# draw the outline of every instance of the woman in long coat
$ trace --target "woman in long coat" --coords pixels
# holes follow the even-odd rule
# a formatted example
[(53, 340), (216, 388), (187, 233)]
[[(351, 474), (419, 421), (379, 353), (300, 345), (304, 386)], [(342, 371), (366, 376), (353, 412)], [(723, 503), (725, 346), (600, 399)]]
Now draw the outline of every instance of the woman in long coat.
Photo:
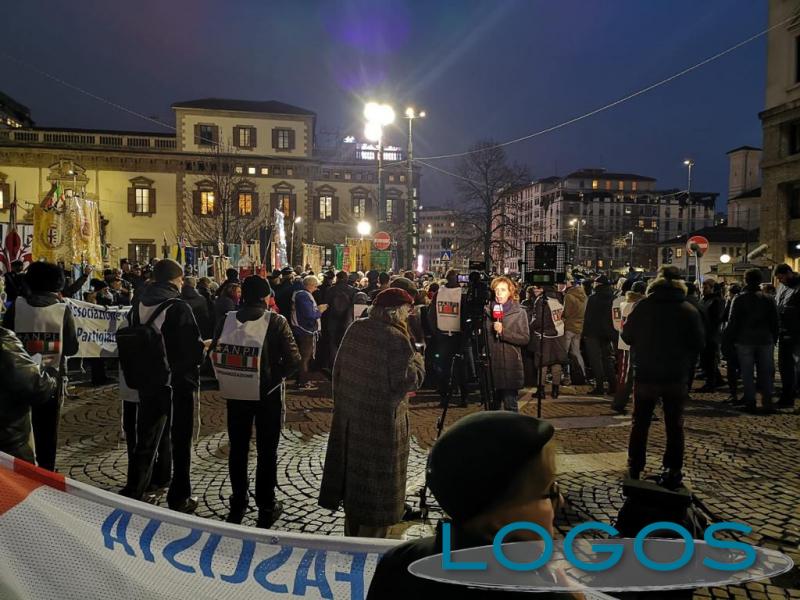
[[(494, 279), (491, 284), (495, 298), (485, 309), (485, 325), (487, 332), (488, 346), (494, 390), (493, 399), (495, 408), (502, 406), (507, 410), (518, 412), (518, 390), (524, 386), (524, 375), (522, 350), (529, 342), (530, 336), (527, 312), (520, 306), (516, 298), (517, 288), (513, 281), (506, 277), (502, 276)], [(499, 303), (502, 314), (502, 319), (495, 318), (494, 311)]]
[(320, 506), (336, 511), (343, 503), (345, 515), (345, 535), (366, 537), (385, 537), (390, 526), (400, 521), (404, 512), (407, 466), (409, 452), (408, 393), (419, 388), (424, 378), (424, 363), (422, 355), (414, 351), (406, 322), (414, 300), (402, 289), (391, 288), (381, 292), (375, 297), (368, 318), (354, 321), (347, 331), (337, 354), (333, 372), (333, 388), (334, 410), (319, 499)]
[[(552, 286), (547, 285), (542, 287), (534, 286), (535, 301), (529, 309), (530, 325), (530, 341), (527, 350), (533, 355), (534, 368), (538, 369), (537, 394), (544, 399), (545, 393), (545, 378), (548, 367), (550, 367), (552, 378), (552, 399), (558, 399), (562, 373), (562, 365), (567, 364), (568, 358), (563, 338), (564, 334), (564, 327), (562, 319), (563, 305), (558, 294)], [(549, 299), (556, 302), (548, 302)]]

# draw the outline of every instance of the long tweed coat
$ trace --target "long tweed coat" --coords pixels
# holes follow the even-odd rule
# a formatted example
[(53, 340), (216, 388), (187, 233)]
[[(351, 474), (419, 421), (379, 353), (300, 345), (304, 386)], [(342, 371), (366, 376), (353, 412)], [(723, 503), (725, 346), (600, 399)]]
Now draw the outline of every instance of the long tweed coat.
[(319, 498), (320, 506), (336, 511), (342, 503), (348, 517), (362, 525), (380, 527), (399, 522), (404, 512), (407, 466), (409, 450), (408, 392), (418, 389), (424, 378), (424, 358), (414, 351), (410, 341), (400, 330), (374, 318), (353, 321), (347, 331), (337, 354), (333, 372), (333, 388), (334, 410)]
[(530, 335), (527, 312), (515, 301), (511, 299), (505, 304), (503, 322), (503, 335), (498, 339), (493, 329), (493, 322), (491, 316), (493, 304), (489, 303), (485, 310), (485, 325), (488, 335), (488, 345), (494, 389), (518, 390), (524, 386), (524, 376), (522, 354), (522, 347), (526, 347), (530, 340)]

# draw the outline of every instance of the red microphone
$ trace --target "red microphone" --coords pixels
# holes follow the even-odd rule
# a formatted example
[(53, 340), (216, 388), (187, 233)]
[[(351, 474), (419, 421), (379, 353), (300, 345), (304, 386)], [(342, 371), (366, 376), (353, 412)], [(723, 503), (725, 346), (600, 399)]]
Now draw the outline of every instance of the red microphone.
[[(494, 323), (498, 322), (502, 323), (503, 317), (504, 316), (503, 305), (498, 303), (494, 303), (492, 311), (492, 319)], [(500, 338), (500, 334), (496, 333), (497, 340)]]

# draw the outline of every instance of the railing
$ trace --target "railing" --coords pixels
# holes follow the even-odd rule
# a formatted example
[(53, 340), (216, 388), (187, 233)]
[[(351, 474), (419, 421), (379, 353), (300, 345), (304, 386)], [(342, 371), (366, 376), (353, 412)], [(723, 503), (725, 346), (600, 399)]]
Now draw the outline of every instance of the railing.
[(144, 149), (163, 151), (175, 151), (177, 147), (176, 137), (158, 136), (95, 133), (37, 130), (21, 130), (0, 130), (0, 143), (11, 144), (17, 143), (28, 144), (38, 144), (46, 146), (99, 147), (139, 150)]

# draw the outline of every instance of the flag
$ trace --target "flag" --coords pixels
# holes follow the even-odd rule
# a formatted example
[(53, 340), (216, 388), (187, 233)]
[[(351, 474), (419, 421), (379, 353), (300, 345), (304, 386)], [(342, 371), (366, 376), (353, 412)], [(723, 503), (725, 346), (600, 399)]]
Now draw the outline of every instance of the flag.
[[(11, 271), (11, 263), (17, 260), (23, 260), (23, 252), (24, 250), (21, 238), (17, 230), (17, 217), (16, 213), (17, 205), (17, 191), (15, 183), (13, 200), (10, 205), (10, 209), (8, 229), (4, 241), (2, 251), (0, 254), (0, 261), (5, 272)], [(29, 255), (27, 260), (30, 261)]]

